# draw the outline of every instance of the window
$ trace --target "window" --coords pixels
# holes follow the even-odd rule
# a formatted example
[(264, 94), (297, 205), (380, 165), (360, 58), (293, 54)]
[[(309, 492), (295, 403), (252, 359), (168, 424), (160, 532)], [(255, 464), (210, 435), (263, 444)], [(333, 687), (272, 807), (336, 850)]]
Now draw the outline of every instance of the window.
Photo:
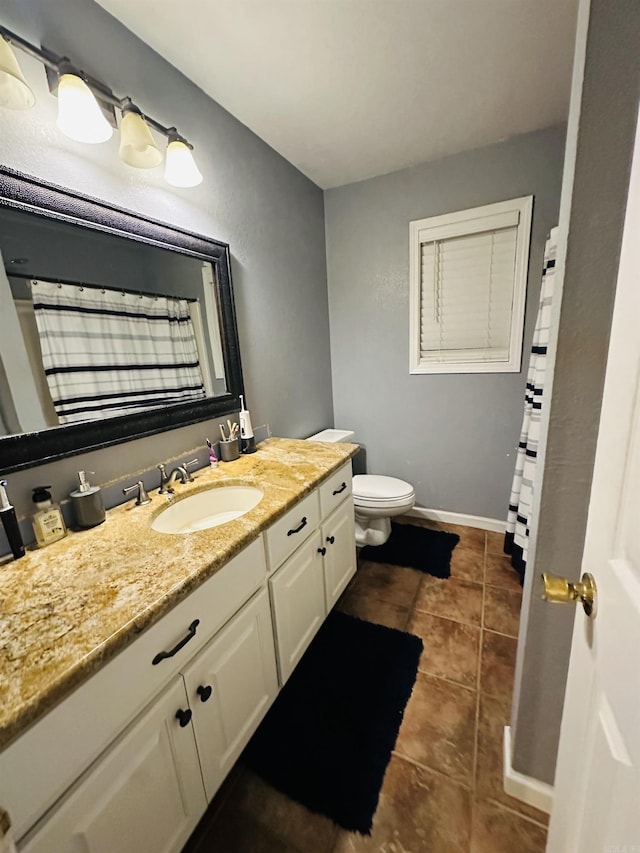
[(521, 364), (522, 338), (533, 196), (508, 201), (410, 222), (410, 284), (411, 288), (410, 347), (410, 373), (518, 372)]

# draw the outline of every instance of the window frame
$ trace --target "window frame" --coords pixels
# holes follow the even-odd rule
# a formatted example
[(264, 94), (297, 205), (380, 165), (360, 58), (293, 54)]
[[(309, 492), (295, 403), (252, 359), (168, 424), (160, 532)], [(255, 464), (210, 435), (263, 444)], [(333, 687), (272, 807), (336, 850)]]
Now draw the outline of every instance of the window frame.
[[(409, 222), (410, 248), (410, 374), (469, 373), (497, 373), (520, 372), (522, 359), (524, 320), (533, 204), (532, 195)], [(510, 328), (508, 357), (506, 361), (470, 361), (463, 356), (468, 350), (460, 350), (460, 360), (442, 362), (421, 358), (420, 338), (421, 332), (421, 268), (422, 244), (437, 239), (442, 239), (482, 232), (489, 229), (488, 220), (514, 213), (518, 214)]]

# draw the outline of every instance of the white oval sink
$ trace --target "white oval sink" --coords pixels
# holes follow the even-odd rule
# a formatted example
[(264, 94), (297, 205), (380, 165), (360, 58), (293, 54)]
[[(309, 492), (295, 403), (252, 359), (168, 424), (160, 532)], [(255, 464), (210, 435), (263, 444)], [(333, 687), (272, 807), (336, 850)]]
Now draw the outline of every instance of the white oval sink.
[(194, 532), (218, 526), (236, 519), (253, 509), (263, 497), (263, 490), (252, 486), (238, 485), (230, 485), (212, 488), (195, 494), (178, 501), (165, 509), (155, 518), (151, 525), (152, 529), (158, 532), (173, 534), (182, 534)]

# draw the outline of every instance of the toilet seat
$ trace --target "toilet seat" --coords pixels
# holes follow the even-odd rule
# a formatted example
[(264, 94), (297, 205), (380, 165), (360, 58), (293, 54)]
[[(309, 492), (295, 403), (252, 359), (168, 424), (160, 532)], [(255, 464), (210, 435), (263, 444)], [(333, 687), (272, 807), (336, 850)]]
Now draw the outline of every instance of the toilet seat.
[(411, 485), (397, 478), (379, 475), (355, 475), (352, 487), (354, 502), (357, 506), (372, 507), (397, 506), (402, 505), (415, 498), (415, 492)]

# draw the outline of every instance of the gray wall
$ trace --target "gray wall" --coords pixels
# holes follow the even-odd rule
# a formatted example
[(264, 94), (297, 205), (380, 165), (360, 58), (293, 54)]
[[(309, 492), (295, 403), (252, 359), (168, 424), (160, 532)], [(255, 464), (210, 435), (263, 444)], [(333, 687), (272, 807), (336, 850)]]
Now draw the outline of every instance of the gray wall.
[[(117, 94), (131, 94), (143, 110), (166, 124), (175, 124), (195, 146), (194, 153), (205, 179), (201, 186), (186, 191), (165, 185), (161, 170), (134, 170), (117, 159), (118, 135), (102, 145), (82, 145), (65, 138), (55, 127), (56, 100), (48, 92), (42, 66), (18, 51), (19, 63), (36, 92), (37, 106), (26, 112), (0, 111), (0, 133), (3, 164), (230, 244), (247, 401), (254, 425), (269, 423), (275, 435), (306, 435), (332, 422), (332, 413), (323, 198), (321, 190), (91, 0), (3, 0), (0, 22), (24, 37), (70, 57), (79, 66), (111, 86)], [(139, 443), (134, 454), (126, 446), (92, 454), (91, 465), (78, 457), (72, 467), (95, 467), (98, 482), (125, 475), (167, 456), (169, 446), (178, 453), (200, 443), (210, 426), (180, 430)], [(66, 477), (59, 477), (60, 467), (47, 468), (15, 477), (14, 499), (20, 504), (24, 482), (55, 482), (58, 495), (70, 487)]]
[[(505, 518), (522, 418), (528, 349), (531, 343), (540, 286), (544, 242), (551, 227), (557, 225), (564, 145), (564, 127), (555, 127), (355, 184), (329, 190), (325, 194), (328, 275), (335, 426), (356, 430), (356, 440), (366, 446), (368, 470), (400, 477), (415, 485), (417, 505), (500, 519)], [(535, 196), (528, 286), (523, 370), (518, 374), (409, 375), (409, 221), (530, 194)]]
[[(575, 609), (547, 605), (539, 596), (539, 572), (552, 571), (572, 579), (580, 578), (582, 556), (626, 201), (640, 90), (640, 6), (636, 0), (591, 0), (591, 8), (583, 1), (582, 13), (588, 26), (583, 87), (575, 80), (568, 137), (567, 161), (576, 157), (573, 184), (563, 187), (562, 219), (569, 218), (563, 286), (548, 423), (542, 490), (540, 495), (536, 542), (525, 588), (512, 721), (513, 765), (516, 770), (549, 783), (553, 783)], [(579, 110), (579, 124), (573, 118)]]

